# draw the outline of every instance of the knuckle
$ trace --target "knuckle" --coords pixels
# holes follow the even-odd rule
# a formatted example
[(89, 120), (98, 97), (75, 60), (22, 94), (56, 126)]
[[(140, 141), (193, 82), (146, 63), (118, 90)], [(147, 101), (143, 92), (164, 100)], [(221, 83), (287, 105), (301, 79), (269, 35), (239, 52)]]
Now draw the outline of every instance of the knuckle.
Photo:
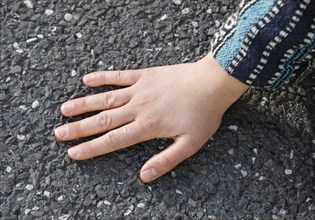
[(108, 108), (112, 107), (114, 103), (114, 96), (113, 92), (108, 92), (104, 93), (104, 95), (102, 101), (103, 99), (103, 107)]
[(104, 113), (100, 113), (98, 117), (99, 117), (98, 122), (99, 122), (99, 126), (102, 128), (109, 128), (111, 125), (111, 118), (108, 114)]
[(156, 127), (157, 123), (157, 121), (155, 119), (151, 118), (145, 118), (147, 119), (142, 120), (141, 125), (142, 129), (150, 131), (154, 129)]
[(108, 131), (107, 136), (106, 140), (108, 145), (112, 146), (116, 146), (117, 144), (118, 142), (119, 144), (120, 139), (120, 135), (115, 131), (110, 131), (112, 132), (109, 132)]
[(74, 122), (73, 126), (74, 126), (76, 132), (80, 134), (82, 133), (82, 128), (81, 121), (76, 121), (78, 122)]
[(115, 80), (118, 81), (116, 82), (121, 81), (123, 73), (122, 71), (118, 71), (115, 75)]
[(161, 166), (162, 164), (162, 169), (166, 172), (173, 169), (176, 166), (174, 162), (168, 158), (169, 157), (163, 156), (161, 154), (160, 160)]

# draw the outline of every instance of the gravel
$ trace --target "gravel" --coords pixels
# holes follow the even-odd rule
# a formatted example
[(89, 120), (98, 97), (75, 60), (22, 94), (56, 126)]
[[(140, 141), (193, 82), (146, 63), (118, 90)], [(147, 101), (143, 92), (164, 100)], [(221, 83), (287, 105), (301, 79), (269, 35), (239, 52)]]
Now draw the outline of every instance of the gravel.
[(196, 1), (117, 1), (76, 0), (62, 1), (3, 0), (0, 4), (1, 27), (0, 44), (1, 67), (0, 72), (0, 168), (0, 219), (57, 219), (62, 220), (85, 219), (298, 219), (313, 219), (315, 210), (314, 199), (315, 125), (315, 74), (311, 74), (299, 84), (279, 91), (249, 90), (225, 115), (222, 126), (217, 133), (200, 152), (176, 168), (173, 172), (150, 184), (143, 184), (138, 177), (141, 166), (152, 156), (171, 144), (169, 140), (160, 139), (139, 144), (134, 147), (87, 161), (72, 162), (66, 154), (66, 149), (87, 139), (64, 143), (56, 141), (52, 134), (55, 126), (83, 118), (63, 118), (60, 113), (60, 103), (70, 99), (116, 88), (112, 87), (93, 89), (84, 87), (81, 80), (84, 74), (94, 70), (115, 69), (131, 69), (179, 63), (198, 60), (209, 51), (211, 39), (217, 28), (238, 3), (230, 0)]

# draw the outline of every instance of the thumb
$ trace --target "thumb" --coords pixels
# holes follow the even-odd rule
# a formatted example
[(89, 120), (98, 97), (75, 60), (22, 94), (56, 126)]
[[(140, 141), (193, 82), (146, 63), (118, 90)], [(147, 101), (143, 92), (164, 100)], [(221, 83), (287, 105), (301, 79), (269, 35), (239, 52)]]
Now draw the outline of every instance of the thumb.
[(174, 168), (179, 164), (196, 153), (202, 146), (197, 146), (192, 144), (192, 142), (188, 136), (183, 136), (176, 139), (174, 143), (169, 147), (163, 151), (149, 159), (142, 168), (140, 172), (140, 176), (143, 182), (147, 183), (152, 181), (156, 179), (170, 171)]

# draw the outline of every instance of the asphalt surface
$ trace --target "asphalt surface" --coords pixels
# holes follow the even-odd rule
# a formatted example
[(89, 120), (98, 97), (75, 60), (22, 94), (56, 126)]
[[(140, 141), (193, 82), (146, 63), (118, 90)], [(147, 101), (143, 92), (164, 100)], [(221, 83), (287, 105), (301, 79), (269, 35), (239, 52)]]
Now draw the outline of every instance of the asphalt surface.
[(61, 116), (60, 105), (66, 100), (116, 88), (89, 89), (83, 86), (81, 80), (83, 75), (93, 70), (104, 69), (132, 69), (194, 61), (199, 59), (209, 51), (211, 38), (226, 16), (233, 10), (238, 1), (229, 0), (199, 1), (162, 0), (133, 1), (109, 0), (104, 1), (72, 0), (65, 1), (51, 0), (1, 0), (0, 5), (1, 30), (0, 43), (1, 63), (0, 78), (0, 219), (12, 219), (169, 219), (315, 219), (315, 188), (314, 184), (315, 140), (315, 75), (313, 71), (298, 85), (274, 92), (251, 89), (227, 112), (221, 128), (199, 153), (183, 163), (169, 174), (150, 184), (143, 184), (139, 178), (139, 170), (146, 160), (169, 145), (170, 140), (153, 140), (119, 152), (82, 162), (71, 161), (66, 154), (67, 148), (86, 139), (64, 143), (55, 140), (52, 131), (58, 125), (79, 119), (83, 116), (68, 119)]

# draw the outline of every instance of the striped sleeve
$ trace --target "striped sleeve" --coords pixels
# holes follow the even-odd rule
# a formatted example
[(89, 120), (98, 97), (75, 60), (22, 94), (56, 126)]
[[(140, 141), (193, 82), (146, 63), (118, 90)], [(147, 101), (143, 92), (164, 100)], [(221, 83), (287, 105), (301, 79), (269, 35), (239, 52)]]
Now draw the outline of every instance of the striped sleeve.
[(226, 22), (214, 36), (211, 43), (211, 50), (219, 64), (231, 75), (243, 82), (253, 87), (277, 88), (299, 80), (304, 72), (309, 68), (314, 65), (315, 45), (315, 0), (243, 0), (240, 4), (238, 11), (229, 17)]

